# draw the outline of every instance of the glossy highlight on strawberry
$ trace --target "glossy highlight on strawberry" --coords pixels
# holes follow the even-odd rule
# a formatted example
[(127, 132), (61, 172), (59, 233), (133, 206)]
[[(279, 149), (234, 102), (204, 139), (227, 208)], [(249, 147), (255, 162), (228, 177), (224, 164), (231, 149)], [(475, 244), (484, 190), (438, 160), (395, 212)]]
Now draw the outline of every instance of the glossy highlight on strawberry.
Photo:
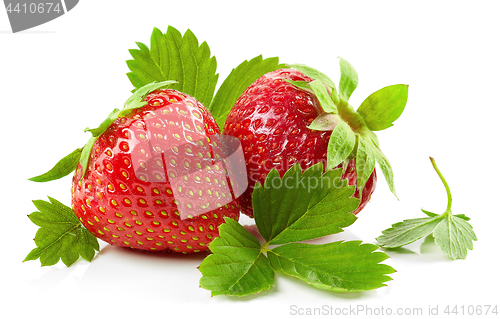
[(224, 216), (239, 220), (239, 200), (235, 198), (228, 185), (227, 172), (219, 162), (219, 155), (210, 144), (210, 139), (219, 136), (219, 130), (213, 118), (202, 104), (186, 94), (171, 89), (160, 89), (148, 94), (145, 99), (148, 104), (132, 111), (129, 115), (117, 118), (96, 140), (91, 151), (86, 172), (82, 177), (83, 169), (79, 163), (73, 178), (72, 205), (75, 213), (85, 227), (95, 236), (113, 245), (148, 250), (171, 250), (184, 253), (207, 251), (207, 246), (218, 234), (218, 226), (224, 222)]
[[(279, 69), (264, 75), (246, 89), (237, 101), (228, 116), (224, 128), (224, 134), (235, 136), (241, 141), (245, 156), (249, 180), (249, 187), (241, 198), (241, 209), (243, 214), (253, 217), (252, 202), (252, 194), (255, 183), (263, 183), (267, 175), (273, 168), (277, 169), (281, 176), (297, 162), (303, 170), (319, 162), (323, 162), (326, 167), (328, 145), (331, 131), (312, 130), (307, 127), (323, 112), (321, 105), (313, 93), (298, 88), (284, 80), (312, 82), (311, 78), (294, 69)], [(367, 181), (363, 191), (361, 203), (354, 213), (356, 214), (365, 207), (376, 186), (376, 174), (375, 169)], [(355, 158), (349, 162), (343, 177), (348, 179), (350, 185), (355, 185), (357, 180)], [(353, 195), (359, 198), (359, 189)]]

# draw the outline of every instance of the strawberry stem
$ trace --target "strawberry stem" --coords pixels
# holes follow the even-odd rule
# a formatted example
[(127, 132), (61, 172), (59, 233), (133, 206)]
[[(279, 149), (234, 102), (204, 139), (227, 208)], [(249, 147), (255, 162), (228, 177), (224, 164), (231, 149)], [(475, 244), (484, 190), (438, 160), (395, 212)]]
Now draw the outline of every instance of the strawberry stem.
[(429, 157), (432, 164), (435, 170), (442, 181), (446, 190), (447, 195), (448, 199), (448, 202), (446, 210), (443, 216), (447, 216), (451, 215), (451, 211), (452, 199), (450, 190), (448, 185), (444, 177), (441, 173), (437, 166), (435, 161), (434, 158), (430, 157)]
[(350, 125), (354, 132), (359, 133), (361, 133), (366, 126), (363, 119), (354, 109), (351, 105), (346, 102), (342, 100), (340, 100), (337, 106), (338, 108), (339, 115)]

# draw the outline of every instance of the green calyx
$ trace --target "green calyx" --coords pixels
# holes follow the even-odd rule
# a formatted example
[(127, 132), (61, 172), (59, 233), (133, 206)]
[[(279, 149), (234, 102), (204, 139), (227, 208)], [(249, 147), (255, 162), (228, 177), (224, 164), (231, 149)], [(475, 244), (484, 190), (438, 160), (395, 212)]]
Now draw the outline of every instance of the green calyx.
[(161, 82), (154, 82), (147, 84), (142, 87), (135, 89), (132, 95), (125, 103), (123, 109), (114, 109), (98, 127), (91, 129), (87, 127), (83, 132), (91, 132), (92, 135), (84, 147), (77, 149), (62, 159), (49, 171), (41, 175), (29, 179), (29, 180), (39, 182), (45, 182), (61, 178), (68, 175), (74, 171), (79, 163), (83, 169), (81, 179), (85, 175), (87, 168), (90, 155), (93, 145), (100, 135), (104, 133), (115, 120), (121, 117), (125, 117), (131, 113), (132, 111), (140, 108), (148, 103), (144, 101), (144, 97), (148, 94), (158, 89), (167, 87), (178, 82), (174, 81), (163, 81)]
[(341, 58), (339, 60), (341, 75), (338, 91), (332, 80), (319, 71), (307, 66), (294, 64), (288, 66), (301, 72), (314, 80), (310, 82), (302, 81), (286, 81), (299, 88), (315, 94), (321, 106), (318, 117), (307, 127), (312, 130), (332, 131), (327, 150), (327, 168), (331, 169), (356, 157), (357, 184), (361, 194), (362, 190), (374, 169), (377, 161), (381, 169), (391, 191), (397, 197), (395, 190), (393, 172), (388, 160), (381, 150), (378, 138), (374, 131), (382, 130), (392, 126), (402, 113), (406, 104), (408, 95), (408, 85), (394, 85), (383, 88), (373, 93), (355, 110), (353, 106), (348, 103), (349, 99), (358, 84), (358, 76), (355, 70), (349, 62)]

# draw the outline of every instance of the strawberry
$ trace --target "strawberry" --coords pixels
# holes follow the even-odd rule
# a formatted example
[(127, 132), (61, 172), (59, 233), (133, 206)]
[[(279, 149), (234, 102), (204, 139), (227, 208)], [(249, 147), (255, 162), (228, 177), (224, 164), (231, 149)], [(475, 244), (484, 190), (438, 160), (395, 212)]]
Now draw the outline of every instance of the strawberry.
[[(314, 94), (301, 89), (283, 80), (302, 81), (312, 82), (311, 78), (294, 69), (280, 69), (264, 75), (246, 89), (237, 101), (229, 114), (224, 127), (224, 133), (240, 138), (244, 151), (250, 186), (240, 199), (242, 212), (253, 218), (252, 201), (252, 191), (256, 182), (263, 184), (266, 176), (272, 168), (276, 168), (281, 176), (296, 163), (300, 163), (303, 170), (319, 162), (323, 162), (325, 169), (328, 142), (332, 131), (320, 131), (312, 130), (307, 127), (322, 111), (321, 106)], [(376, 182), (376, 174), (375, 169), (367, 183), (367, 188), (362, 197), (361, 203), (354, 213), (357, 214), (367, 203), (375, 188)], [(356, 184), (355, 159), (349, 163), (343, 178), (348, 178), (350, 186)], [(355, 197), (359, 198), (359, 190), (355, 190)]]
[[(268, 173), (275, 167), (282, 177), (286, 171), (298, 162), (303, 170), (319, 162), (323, 163), (325, 169), (344, 168), (343, 178), (347, 178), (350, 185), (356, 185), (355, 197), (359, 198), (361, 192), (360, 206), (352, 213), (357, 214), (365, 207), (375, 189), (376, 181), (375, 159), (379, 161), (392, 191), (392, 171), (388, 162), (379, 148), (378, 139), (369, 126), (379, 122), (368, 117), (368, 122), (348, 104), (347, 100), (357, 84), (357, 75), (352, 67), (348, 70), (353, 78), (350, 82), (345, 75), (341, 87), (340, 97), (332, 81), (319, 71), (302, 65), (295, 65), (293, 69), (279, 69), (263, 75), (243, 92), (229, 113), (224, 126), (224, 133), (240, 139), (244, 152), (248, 175), (249, 187), (241, 198), (241, 212), (253, 218), (252, 201), (252, 194), (255, 183), (263, 184)], [(351, 65), (342, 60), (343, 71)], [(347, 136), (349, 143), (343, 141)], [(373, 102), (367, 102), (371, 108)], [(361, 111), (369, 107), (364, 105)]]
[(238, 221), (239, 215), (239, 201), (232, 192), (220, 148), (215, 146), (220, 133), (216, 122), (204, 106), (189, 95), (170, 89), (155, 89), (142, 99), (142, 93), (135, 94), (138, 101), (129, 100), (129, 106), (119, 113), (115, 111), (98, 129), (90, 130), (94, 136), (87, 145), (88, 154), (84, 150), (73, 177), (72, 198), (72, 207), (79, 220), (93, 235), (113, 245), (148, 250), (171, 250), (183, 253), (192, 253), (208, 250), (207, 246), (218, 234), (218, 228), (226, 216)]

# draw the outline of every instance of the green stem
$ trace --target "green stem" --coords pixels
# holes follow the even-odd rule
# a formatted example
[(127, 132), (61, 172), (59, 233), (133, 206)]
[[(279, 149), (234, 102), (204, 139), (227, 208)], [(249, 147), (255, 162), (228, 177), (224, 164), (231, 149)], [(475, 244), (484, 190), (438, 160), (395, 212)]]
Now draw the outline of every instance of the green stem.
[(451, 193), (448, 185), (445, 179), (438, 168), (434, 159), (435, 158), (429, 157), (432, 164), (435, 170), (442, 181), (446, 190), (448, 199), (448, 202), (446, 210), (444, 214), (442, 214), (447, 216), (451, 214), (451, 210), (452, 200)]
[(350, 104), (342, 100), (340, 100), (337, 105), (339, 116), (350, 125), (354, 132), (359, 133), (363, 133), (361, 132), (367, 129), (367, 125), (364, 122), (363, 118), (358, 114)]

